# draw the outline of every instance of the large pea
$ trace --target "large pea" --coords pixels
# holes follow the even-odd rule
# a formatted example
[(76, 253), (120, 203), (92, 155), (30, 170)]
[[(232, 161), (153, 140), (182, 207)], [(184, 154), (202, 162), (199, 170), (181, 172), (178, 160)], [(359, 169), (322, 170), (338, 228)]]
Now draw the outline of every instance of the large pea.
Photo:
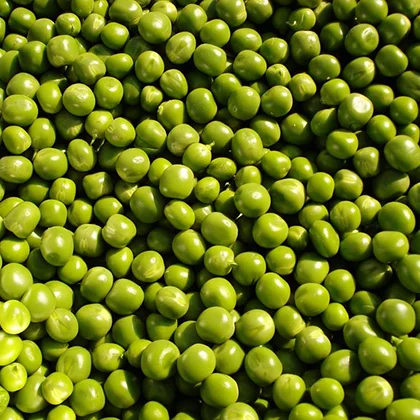
[(65, 265), (73, 254), (74, 246), (72, 232), (62, 227), (56, 226), (48, 229), (43, 233), (41, 243), (41, 251), (44, 258), (48, 263), (54, 266), (61, 266)]

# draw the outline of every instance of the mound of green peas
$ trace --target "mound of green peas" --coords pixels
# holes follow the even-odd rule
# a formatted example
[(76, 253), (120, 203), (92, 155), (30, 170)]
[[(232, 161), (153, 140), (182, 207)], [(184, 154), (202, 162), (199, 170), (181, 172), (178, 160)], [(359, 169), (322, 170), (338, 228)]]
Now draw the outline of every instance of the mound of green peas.
[(420, 0), (0, 0), (0, 420), (420, 420), (420, 166)]

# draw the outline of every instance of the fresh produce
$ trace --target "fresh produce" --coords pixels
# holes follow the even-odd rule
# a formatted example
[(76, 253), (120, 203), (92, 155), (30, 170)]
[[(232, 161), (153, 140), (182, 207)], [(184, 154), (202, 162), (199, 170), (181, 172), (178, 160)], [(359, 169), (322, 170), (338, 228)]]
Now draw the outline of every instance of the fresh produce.
[(0, 420), (383, 420), (420, 420), (420, 213), (420, 0), (0, 0)]

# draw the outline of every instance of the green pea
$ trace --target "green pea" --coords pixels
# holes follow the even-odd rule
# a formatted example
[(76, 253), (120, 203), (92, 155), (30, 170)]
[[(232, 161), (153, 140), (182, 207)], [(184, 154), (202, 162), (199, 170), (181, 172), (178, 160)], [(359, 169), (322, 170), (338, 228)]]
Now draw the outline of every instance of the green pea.
[(320, 41), (318, 36), (315, 32), (308, 30), (302, 30), (294, 33), (291, 38), (289, 44), (291, 56), (297, 64), (302, 65), (309, 63), (311, 59), (320, 54), (320, 48), (321, 50)]
[(73, 392), (70, 398), (70, 406), (78, 416), (86, 416), (102, 410), (105, 405), (105, 394), (100, 384), (93, 379), (85, 379), (75, 384)]
[(153, 187), (144, 186), (137, 189), (130, 200), (130, 207), (136, 217), (140, 222), (147, 223), (152, 223), (156, 222), (162, 218), (165, 204), (164, 197), (159, 192), (159, 190)]
[[(296, 341), (296, 352), (298, 357), (305, 363), (314, 364), (326, 358), (331, 353), (331, 345), (330, 341), (320, 328), (313, 326), (305, 327), (297, 336)], [(299, 287), (306, 286), (304, 285)]]
[(184, 199), (190, 195), (193, 189), (193, 185), (194, 179), (193, 173), (190, 168), (183, 165), (172, 165), (165, 170), (160, 179), (159, 184), (159, 189), (162, 195), (169, 198), (180, 199)]
[(68, 160), (65, 154), (61, 150), (54, 148), (45, 148), (38, 151), (34, 159), (33, 164), (33, 168), (36, 173), (43, 179), (48, 181), (52, 181), (63, 176), (67, 172), (68, 166)]
[(273, 399), (277, 407), (283, 410), (290, 410), (294, 408), (302, 400), (306, 387), (304, 382), (302, 378), (296, 375), (292, 374), (282, 374), (275, 382), (273, 388)]
[(213, 95), (209, 89), (199, 88), (195, 89), (188, 94), (186, 101), (186, 107), (188, 114), (193, 121), (199, 124), (205, 124), (209, 122), (213, 119), (217, 112), (217, 106), (215, 101)]
[(193, 57), (194, 63), (197, 69), (210, 76), (214, 77), (219, 75), (225, 70), (226, 64), (226, 53), (220, 48), (216, 46), (209, 44), (200, 44), (194, 52)]
[(15, 404), (20, 411), (24, 413), (35, 413), (42, 410), (48, 406), (48, 402), (44, 398), (42, 394), (42, 384), (45, 378), (44, 376), (34, 374), (28, 378), (24, 387), (16, 393), (16, 397)]
[(333, 106), (338, 105), (350, 94), (350, 89), (348, 85), (344, 80), (337, 78), (330, 80), (325, 82), (322, 86), (320, 90), (321, 100), (325, 105)]
[(395, 169), (399, 170), (403, 172), (409, 171), (415, 169), (418, 165), (418, 146), (410, 137), (402, 135), (397, 136), (386, 144), (384, 151), (387, 162)]
[(16, 236), (23, 239), (29, 236), (33, 231), (36, 227), (40, 220), (41, 216), (40, 210), (38, 208), (35, 204), (28, 202), (22, 202), (12, 209), (6, 216), (4, 220), (4, 226), (11, 232)]
[(73, 253), (74, 248), (73, 241), (73, 236), (71, 232), (62, 227), (56, 226), (48, 229), (43, 233), (41, 243), (41, 251), (44, 258), (48, 263), (54, 266), (63, 266), (68, 262)]
[(73, 37), (66, 35), (59, 35), (50, 39), (47, 45), (47, 55), (48, 59), (52, 66), (57, 67), (61, 67), (66, 65), (70, 65), (74, 62), (77, 57), (79, 52), (77, 44)]
[(141, 364), (141, 368), (144, 374), (148, 377), (155, 380), (164, 380), (175, 374), (177, 360), (180, 355), (178, 348), (171, 342), (167, 340), (156, 340), (147, 346), (142, 353)]
[(343, 305), (339, 303), (334, 302), (329, 304), (326, 310), (321, 314), (322, 322), (329, 330), (334, 331), (338, 331), (342, 330), (344, 326), (349, 320), (349, 315), (346, 309)]
[[(218, 373), (214, 373), (205, 379), (200, 389), (200, 395), (206, 403), (214, 407), (219, 408), (226, 407), (236, 402), (239, 395), (239, 390), (236, 381), (231, 377), (227, 375)], [(218, 391), (223, 390), (223, 393)]]
[(123, 25), (119, 23), (115, 22), (111, 22), (106, 24), (101, 32), (101, 40), (104, 45), (112, 50), (119, 50), (123, 48), (127, 41), (129, 37), (129, 33), (127, 28)]
[(2, 305), (2, 318), (0, 321), (1, 328), (8, 334), (19, 334), (23, 332), (29, 325), (31, 320), (31, 314), (24, 304), (18, 301), (13, 300), (9, 300)]
[(82, 256), (97, 257), (101, 256), (103, 253), (105, 245), (104, 246), (104, 241), (101, 235), (101, 230), (100, 226), (93, 224), (86, 223), (86, 224), (79, 225), (74, 233), (74, 248), (75, 252)]

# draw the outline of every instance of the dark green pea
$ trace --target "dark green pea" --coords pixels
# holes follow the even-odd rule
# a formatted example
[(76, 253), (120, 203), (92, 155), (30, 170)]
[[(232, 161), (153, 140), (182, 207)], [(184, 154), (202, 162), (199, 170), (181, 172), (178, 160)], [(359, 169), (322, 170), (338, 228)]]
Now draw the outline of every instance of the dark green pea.
[(375, 77), (376, 69), (374, 61), (367, 57), (360, 57), (351, 61), (344, 67), (342, 75), (343, 79), (348, 83), (350, 87), (355, 88), (362, 88), (366, 87), (371, 84)]
[(309, 63), (311, 59), (320, 54), (321, 47), (320, 42), (318, 35), (314, 32), (307, 30), (303, 30), (294, 33), (291, 38), (289, 46), (290, 48), (291, 56), (297, 64), (302, 65)]
[(149, 85), (144, 88), (141, 93), (141, 97), (140, 101), (142, 109), (148, 112), (154, 112), (159, 106), (163, 100), (164, 96), (163, 91), (153, 86)]
[(283, 120), (280, 126), (281, 127), (282, 135), (287, 142), (291, 144), (299, 146), (302, 145), (307, 144), (310, 140), (311, 131), (310, 126), (310, 120), (302, 114), (297, 113), (293, 113), (286, 116)]
[(319, 254), (326, 258), (330, 258), (338, 253), (339, 245), (339, 239), (338, 235), (334, 229), (329, 223), (325, 221), (320, 220), (313, 223), (309, 231), (310, 238), (315, 248)]
[(420, 129), (417, 124), (411, 123), (410, 124), (404, 125), (399, 127), (397, 131), (398, 136), (399, 135), (406, 135), (410, 137), (417, 143), (419, 142), (420, 138)]
[(81, 26), (81, 33), (84, 39), (90, 42), (95, 43), (99, 41), (101, 32), (105, 26), (106, 22), (104, 17), (96, 13), (92, 13), (84, 20)]
[(103, 61), (96, 55), (90, 52), (88, 52), (79, 55), (74, 62), (73, 65), (74, 70), (79, 80), (83, 83), (89, 85), (94, 85), (99, 79), (105, 75), (106, 71), (106, 67)]
[(54, 37), (48, 42), (47, 47), (47, 56), (50, 63), (53, 67), (61, 67), (66, 65), (70, 65), (74, 62), (77, 57), (79, 53), (77, 42), (71, 36), (67, 35), (59, 35)]
[(260, 53), (265, 59), (268, 65), (278, 64), (276, 63), (282, 64), (286, 61), (289, 55), (289, 48), (287, 43), (283, 39), (275, 37), (270, 37), (261, 44), (259, 51)]
[(62, 101), (62, 94), (57, 84), (53, 82), (47, 82), (42, 84), (38, 90), (36, 96), (39, 104), (44, 112), (51, 114), (57, 114), (61, 110), (63, 106)]
[(196, 36), (201, 30), (207, 21), (207, 16), (205, 12), (201, 7), (194, 4), (188, 4), (182, 8), (178, 14), (177, 21), (177, 27), (182, 31), (187, 31), (191, 33)]
[(247, 50), (258, 51), (262, 43), (261, 37), (258, 32), (253, 29), (247, 28), (241, 28), (234, 31), (230, 40), (233, 51), (237, 54), (242, 51)]
[(217, 102), (222, 105), (226, 105), (230, 96), (233, 92), (241, 87), (241, 83), (238, 78), (234, 75), (230, 73), (223, 73), (217, 77), (211, 85), (211, 90), (216, 99)]
[(94, 88), (94, 92), (97, 103), (100, 107), (107, 109), (112, 109), (116, 107), (121, 101), (123, 96), (123, 87), (120, 81), (113, 77), (103, 77), (97, 81)]
[(344, 80), (340, 79), (334, 79), (324, 83), (320, 90), (321, 100), (325, 105), (333, 106), (338, 105), (350, 94), (350, 89), (348, 85)]
[(219, 75), (225, 71), (226, 65), (226, 55), (225, 51), (218, 47), (210, 44), (200, 44), (194, 52), (193, 57), (194, 63), (197, 69), (206, 74), (214, 77)]
[(345, 38), (349, 30), (348, 25), (342, 22), (330, 22), (325, 25), (321, 30), (320, 35), (320, 39), (322, 47), (329, 52), (333, 52), (338, 50), (344, 46)]
[(157, 109), (157, 117), (158, 121), (162, 124), (165, 129), (169, 131), (177, 125), (183, 124), (187, 122), (187, 115), (185, 107), (184, 102), (177, 100), (170, 100), (161, 103)]
[(385, 44), (391, 44), (398, 45), (404, 38), (409, 32), (411, 28), (411, 22), (408, 17), (402, 14), (398, 13), (394, 13), (387, 16), (381, 23), (378, 27), (378, 31), (381, 38), (381, 41)]
[(387, 17), (388, 13), (388, 4), (383, 0), (377, 0), (370, 2), (366, 0), (361, 0), (357, 5), (355, 11), (358, 22), (364, 22), (376, 25), (380, 23)]
[[(301, 360), (305, 363), (314, 364), (326, 358), (331, 353), (331, 344), (328, 338), (319, 327), (314, 326), (310, 326), (303, 329), (296, 337), (296, 352), (300, 360)], [(319, 300), (322, 297), (318, 294), (312, 293), (307, 296), (308, 298), (312, 297), (313, 300), (316, 295)], [(315, 285), (308, 283), (309, 284), (300, 286), (300, 288), (307, 286), (317, 286), (318, 289), (323, 287), (320, 285)], [(300, 406), (298, 405), (292, 410), (295, 410)], [(320, 302), (318, 302), (318, 303), (320, 307)]]
[(361, 128), (369, 121), (373, 114), (373, 103), (366, 96), (358, 94), (349, 94), (340, 104), (338, 111), (338, 118), (340, 125), (353, 131), (355, 131)]
[(288, 231), (288, 235), (286, 240), (286, 244), (295, 251), (300, 251), (305, 249), (308, 243), (309, 237), (308, 233), (306, 229), (300, 226), (290, 226)]
[(290, 28), (293, 32), (300, 31), (309, 31), (314, 27), (316, 22), (316, 18), (315, 14), (313, 10), (309, 8), (298, 8), (293, 11), (289, 14), (287, 22)]
[[(272, 18), (272, 22), (273, 26), (281, 35), (285, 35), (289, 28), (288, 23), (287, 25), (288, 17), (292, 11), (293, 10), (289, 7), (278, 7), (276, 11), (274, 13)], [(286, 2), (283, 6), (289, 6), (291, 3), (287, 1)]]
[[(257, 113), (260, 105), (261, 100), (258, 94), (254, 89), (247, 87), (240, 87), (231, 94), (228, 101), (228, 106), (229, 112), (233, 117), (243, 121), (249, 120), (253, 118)], [(282, 100), (281, 92), (273, 91), (274, 97), (273, 99), (278, 99)], [(267, 96), (267, 104), (272, 104), (271, 99), (271, 94)], [(286, 101), (287, 99), (290, 103), (290, 98), (286, 97)], [(283, 109), (280, 110), (283, 112)]]
[[(399, 75), (404, 72), (407, 68), (409, 59), (407, 57), (397, 46), (393, 45), (386, 45), (379, 50), (375, 58), (375, 63), (378, 70), (381, 74), (387, 77), (395, 77)], [(388, 65), (385, 63), (388, 62)]]
[(56, 33), (54, 23), (51, 19), (44, 17), (46, 18), (41, 18), (36, 20), (31, 27), (28, 32), (27, 36), (28, 42), (35, 41), (40, 41), (46, 45), (50, 39), (54, 37)]
[(418, 72), (414, 71), (406, 71), (399, 76), (397, 80), (397, 86), (401, 94), (411, 97), (416, 100), (420, 99), (418, 84), (419, 86), (419, 76)]
[(19, 94), (30, 97), (32, 99), (34, 98), (37, 91), (40, 85), (38, 81), (31, 75), (27, 73), (21, 72), (11, 78), (6, 87), (6, 91), (7, 95)]
[(38, 151), (33, 162), (34, 171), (42, 178), (46, 180), (54, 180), (63, 176), (67, 172), (68, 166), (68, 161), (66, 155), (61, 151), (57, 149), (51, 148), (45, 148)]
[(19, 52), (16, 50), (7, 51), (0, 59), (1, 68), (0, 73), (0, 80), (6, 83), (15, 75), (21, 70), (18, 57), (19, 57)]
[(374, 142), (378, 144), (382, 144), (386, 143), (395, 137), (397, 133), (396, 127), (392, 120), (388, 117), (384, 115), (376, 115), (367, 123), (367, 133)]
[(418, 161), (420, 157), (419, 153), (420, 149), (418, 145), (408, 136), (401, 135), (396, 137), (387, 143), (384, 149), (385, 158), (391, 167), (402, 172), (407, 172), (412, 170), (418, 167)]
[(158, 44), (162, 43), (170, 38), (171, 34), (172, 26), (171, 22), (167, 15), (163, 13), (159, 12), (150, 12), (143, 15), (140, 19), (138, 25), (138, 29), (141, 36), (148, 42), (152, 44)]
[(158, 122), (154, 120), (145, 120), (136, 127), (135, 134), (136, 136), (135, 143), (137, 147), (141, 147), (148, 155), (153, 155), (160, 151), (164, 145), (166, 140), (166, 132), (162, 125)]
[(232, 3), (227, 0), (222, 0), (216, 4), (216, 11), (219, 18), (223, 20), (232, 28), (237, 27), (244, 23), (247, 17), (247, 13), (245, 5), (242, 0), (235, 1), (235, 3)]
[(369, 24), (365, 23), (361, 23), (350, 29), (350, 31), (346, 35), (344, 44), (346, 49), (348, 53), (354, 56), (366, 56), (370, 54), (378, 47), (379, 43), (379, 35), (375, 27)]
[(219, 109), (215, 117), (216, 121), (218, 121), (222, 122), (227, 125), (234, 131), (235, 131), (243, 127), (243, 122), (238, 119), (239, 118), (233, 117), (228, 108), (229, 107), (224, 107), (226, 108)]
[[(288, 87), (292, 93), (293, 99), (299, 102), (304, 102), (311, 98), (316, 92), (316, 85), (313, 79), (308, 74), (304, 73), (299, 73), (292, 77), (288, 85)], [(264, 111), (264, 94), (263, 97), (263, 109)]]
[(208, 89), (200, 88), (192, 91), (188, 94), (186, 101), (186, 105), (187, 111), (191, 119), (195, 122), (201, 124), (205, 124), (209, 122), (213, 119), (217, 112), (217, 106), (212, 93)]
[(196, 47), (196, 40), (193, 34), (189, 32), (181, 31), (171, 37), (168, 41), (166, 45), (165, 50), (167, 56), (170, 62), (174, 64), (184, 64), (192, 57)]
[(381, 201), (384, 201), (398, 198), (405, 193), (409, 189), (410, 181), (408, 175), (399, 171), (392, 169), (387, 169), (383, 171), (373, 179), (373, 185), (372, 183), (373, 193), (374, 197)]
[(253, 51), (249, 50), (243, 50), (238, 53), (233, 63), (233, 69), (235, 74), (240, 78), (248, 82), (255, 81), (263, 76), (267, 69), (267, 65), (263, 57), (259, 54)]
[(329, 80), (337, 78), (340, 74), (341, 68), (339, 61), (334, 56), (327, 54), (321, 54), (310, 61), (308, 68), (309, 74), (313, 77), (315, 81), (320, 82), (325, 82)]

